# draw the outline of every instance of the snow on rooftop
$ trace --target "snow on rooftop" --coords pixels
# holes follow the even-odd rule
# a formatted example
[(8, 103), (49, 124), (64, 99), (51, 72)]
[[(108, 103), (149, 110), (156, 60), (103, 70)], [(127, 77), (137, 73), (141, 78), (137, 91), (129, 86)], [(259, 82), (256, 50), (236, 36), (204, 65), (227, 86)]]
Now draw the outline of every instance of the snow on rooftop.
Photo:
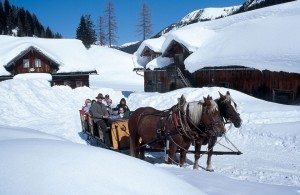
[(43, 38), (23, 37), (16, 37), (10, 36), (0, 35), (0, 45), (1, 43), (0, 52), (0, 75), (9, 75), (9, 73), (5, 70), (4, 66), (6, 65), (16, 57), (22, 52), (32, 47), (45, 55), (55, 62), (59, 64), (59, 68), (58, 73), (68, 72), (89, 71), (94, 71), (95, 68), (88, 54), (87, 50), (84, 46), (80, 40), (72, 39), (47, 39)]
[(119, 86), (118, 90), (119, 89), (127, 90), (132, 91), (143, 91), (143, 85), (144, 81), (143, 77), (137, 74), (133, 71), (134, 67), (133, 56), (129, 54), (116, 49), (100, 46), (92, 45), (88, 52), (90, 56), (92, 61), (95, 65), (98, 75), (90, 75), (90, 87), (103, 86), (114, 88), (114, 87)]
[[(216, 20), (195, 23), (167, 33), (161, 49), (162, 53), (166, 52), (170, 44), (175, 41), (186, 47), (192, 53), (184, 62), (187, 69), (192, 72), (208, 66), (223, 66), (240, 65), (261, 70), (267, 69), (273, 71), (280, 71), (300, 73), (300, 40), (299, 36), (300, 32), (300, 1), (295, 1), (278, 5), (268, 7), (230, 16)], [(159, 60), (149, 62), (145, 67), (162, 67), (169, 64), (159, 62)]]
[[(300, 32), (300, 18), (300, 1), (288, 3), (247, 12), (231, 16), (221, 19), (209, 22), (195, 24), (192, 28), (208, 28), (214, 31), (215, 35), (212, 39), (208, 39), (205, 45), (200, 45), (196, 52), (189, 56), (185, 61), (186, 67), (191, 73), (201, 68), (209, 66), (241, 65), (254, 68), (260, 70), (266, 70), (292, 72), (300, 73), (300, 40), (299, 36)], [(201, 38), (203, 34), (198, 34)]]
[(143, 41), (136, 52), (133, 55), (133, 59), (135, 68), (142, 68), (146, 67), (146, 66), (150, 61), (150, 59), (149, 58), (145, 56), (141, 56), (142, 53), (145, 48), (147, 47), (153, 51), (157, 53), (161, 53), (162, 44), (163, 44), (165, 40), (165, 36), (164, 35), (158, 38), (148, 39)]
[(18, 74), (13, 77), (15, 79), (21, 79), (25, 80), (30, 79), (43, 79), (49, 81), (53, 80), (52, 79), (52, 78), (51, 74), (45, 73), (28, 73), (24, 74)]

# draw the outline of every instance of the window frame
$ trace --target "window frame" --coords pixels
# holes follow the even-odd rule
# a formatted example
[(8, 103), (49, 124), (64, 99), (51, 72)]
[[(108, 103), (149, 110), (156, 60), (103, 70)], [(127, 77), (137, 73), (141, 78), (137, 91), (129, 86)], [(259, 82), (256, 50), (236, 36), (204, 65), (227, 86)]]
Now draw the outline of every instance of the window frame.
[(36, 68), (41, 68), (42, 67), (41, 60), (42, 59), (36, 58), (35, 57), (34, 63)]
[(30, 68), (30, 66), (29, 59), (23, 59), (23, 68)]

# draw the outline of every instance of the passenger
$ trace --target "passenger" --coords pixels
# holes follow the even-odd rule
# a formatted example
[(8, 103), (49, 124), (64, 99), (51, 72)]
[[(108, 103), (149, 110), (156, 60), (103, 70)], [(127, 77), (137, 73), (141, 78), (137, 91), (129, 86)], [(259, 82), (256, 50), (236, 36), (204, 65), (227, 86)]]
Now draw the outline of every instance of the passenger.
[(91, 103), (92, 104), (93, 104), (97, 101), (93, 99)]
[(103, 93), (99, 93), (97, 97), (96, 96), (97, 102), (93, 104), (90, 110), (93, 117), (94, 121), (97, 125), (99, 133), (100, 138), (102, 137), (101, 134), (102, 132), (104, 144), (105, 143), (108, 147), (110, 147), (112, 146), (111, 141), (111, 132), (107, 127), (107, 125), (111, 126), (111, 120), (109, 119), (109, 115), (106, 107), (102, 102), (104, 98), (102, 94)]
[(110, 98), (110, 97), (107, 93), (105, 96), (104, 102), (105, 100), (106, 105), (107, 103), (107, 102)]
[(91, 101), (90, 99), (86, 99), (85, 102), (86, 103), (82, 106), (81, 113), (83, 117), (84, 123), (84, 130), (87, 131), (89, 130), (88, 119), (88, 117), (92, 116), (91, 115), (89, 111), (91, 107)]
[(130, 112), (130, 110), (128, 106), (127, 107), (125, 98), (123, 98), (120, 100), (120, 104), (119, 104), (115, 107), (119, 110), (121, 108), (123, 108), (124, 112), (124, 113), (129, 112)]
[(112, 109), (112, 114), (109, 116), (111, 120), (116, 121), (114, 120), (122, 119), (122, 118), (117, 109), (115, 108)]
[(114, 114), (113, 113), (111, 106), (112, 104), (112, 100), (111, 99), (107, 99), (106, 102), (106, 107), (109, 114), (110, 115)]
[(119, 117), (122, 119), (124, 116), (124, 109), (121, 107), (120, 106), (118, 113), (119, 111)]

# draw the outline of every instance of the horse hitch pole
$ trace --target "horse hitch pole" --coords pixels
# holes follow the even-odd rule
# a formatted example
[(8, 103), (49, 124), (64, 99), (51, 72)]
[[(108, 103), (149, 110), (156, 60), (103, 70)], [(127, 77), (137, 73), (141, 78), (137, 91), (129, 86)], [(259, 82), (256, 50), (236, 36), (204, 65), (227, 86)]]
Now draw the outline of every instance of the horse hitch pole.
[(168, 162), (168, 161), (169, 155), (168, 157), (169, 151), (169, 146), (170, 132), (171, 131), (167, 130), (165, 135), (166, 139), (165, 154), (165, 161)]

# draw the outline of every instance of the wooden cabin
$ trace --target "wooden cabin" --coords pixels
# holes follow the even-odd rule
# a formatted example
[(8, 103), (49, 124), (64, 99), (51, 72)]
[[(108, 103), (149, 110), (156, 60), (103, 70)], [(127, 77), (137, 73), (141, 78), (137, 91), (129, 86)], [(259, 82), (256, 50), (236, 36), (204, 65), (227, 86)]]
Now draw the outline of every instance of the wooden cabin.
[[(67, 85), (73, 88), (84, 86), (89, 87), (89, 75), (97, 73), (95, 69), (96, 68), (92, 68), (81, 71), (80, 70), (74, 71), (72, 66), (73, 64), (68, 62), (74, 62), (74, 60), (69, 60), (69, 56), (73, 56), (76, 61), (76, 55), (82, 54), (82, 52), (87, 52), (82, 43), (77, 40), (58, 40), (31, 38), (24, 38), (5, 36), (0, 37), (5, 41), (11, 40), (12, 45), (18, 45), (17, 50), (12, 49), (11, 53), (7, 54), (7, 56), (1, 56), (9, 59), (3, 65), (8, 74), (0, 75), (0, 82), (8, 79), (12, 79), (15, 75), (27, 73), (47, 73), (51, 75), (52, 79), (50, 82), (51, 86), (56, 85)], [(56, 47), (62, 47), (63, 44), (66, 49), (70, 49), (68, 45), (77, 47), (76, 53), (75, 53), (66, 57), (56, 51), (52, 41), (54, 41), (54, 43), (58, 43)], [(62, 65), (65, 69), (63, 72), (59, 71)], [(83, 68), (86, 64), (82, 64)], [(11, 55), (16, 53), (16, 56)], [(66, 70), (66, 65), (68, 67)], [(19, 53), (15, 52), (20, 51)]]
[(184, 61), (189, 55), (190, 53), (187, 48), (183, 45), (173, 40), (161, 57), (165, 57), (174, 58), (174, 62), (168, 66), (160, 69), (150, 70), (144, 70), (144, 92), (166, 92), (181, 88), (187, 87), (191, 87), (190, 80), (186, 78), (190, 76), (189, 72), (185, 70)]
[(201, 69), (197, 71), (192, 74), (194, 80), (195, 86), (199, 87), (210, 86), (217, 86), (229, 88), (234, 89), (255, 97), (269, 101), (286, 104), (300, 104), (300, 74), (294, 73), (281, 72), (277, 72), (266, 70), (261, 71), (256, 69), (239, 66), (227, 66), (225, 67), (208, 67)]
[(8, 71), (13, 75), (15, 75), (25, 73), (56, 73), (59, 68), (59, 64), (44, 54), (40, 52), (39, 51), (39, 50), (32, 46), (22, 52), (11, 60), (7, 65), (5, 65), (6, 70)]
[(141, 56), (147, 57), (149, 61), (150, 61), (160, 56), (161, 54), (161, 52), (155, 51), (151, 49), (147, 46), (146, 45), (140, 55)]
[(164, 57), (174, 58), (174, 63), (161, 69), (149, 70), (145, 70), (144, 75), (144, 86), (145, 92), (166, 92), (185, 87), (208, 87), (216, 86), (234, 89), (261, 99), (286, 104), (300, 104), (300, 74), (283, 72), (276, 72), (268, 70), (261, 71), (259, 70), (242, 66), (226, 66), (206, 67), (198, 70), (191, 74), (185, 68), (184, 61), (191, 53), (181, 44), (173, 40), (165, 52), (163, 54)]

